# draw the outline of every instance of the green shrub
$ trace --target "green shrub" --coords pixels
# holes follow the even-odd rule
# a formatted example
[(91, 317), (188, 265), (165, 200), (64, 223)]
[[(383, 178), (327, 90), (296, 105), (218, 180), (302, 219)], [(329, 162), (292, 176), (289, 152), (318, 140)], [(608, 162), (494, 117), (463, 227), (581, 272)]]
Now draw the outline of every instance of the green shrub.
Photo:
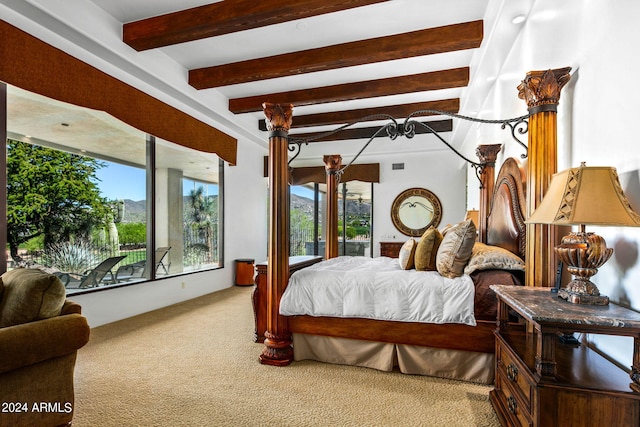
[(100, 260), (90, 243), (82, 240), (78, 240), (74, 242), (64, 242), (52, 244), (47, 247), (43, 255), (43, 260), (46, 265), (56, 268), (62, 271), (80, 274), (96, 265)]
[(146, 224), (141, 222), (136, 223), (120, 223), (116, 224), (118, 231), (119, 240), (121, 243), (132, 244), (146, 244)]
[(37, 253), (43, 249), (44, 247), (44, 235), (40, 235), (29, 240), (22, 245), (20, 247), (24, 249), (29, 253)]

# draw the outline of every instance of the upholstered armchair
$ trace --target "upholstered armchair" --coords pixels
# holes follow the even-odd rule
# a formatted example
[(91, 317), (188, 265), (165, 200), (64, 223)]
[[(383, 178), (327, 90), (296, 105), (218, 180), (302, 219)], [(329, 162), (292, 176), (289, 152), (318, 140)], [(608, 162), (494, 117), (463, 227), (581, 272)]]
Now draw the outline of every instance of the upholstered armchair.
[(74, 384), (73, 379), (77, 350), (89, 341), (90, 329), (86, 319), (82, 314), (80, 305), (65, 299), (65, 287), (57, 277), (35, 269), (16, 269), (3, 274), (0, 278), (0, 406), (0, 427), (39, 426), (43, 427), (66, 426), (71, 425), (74, 407)]

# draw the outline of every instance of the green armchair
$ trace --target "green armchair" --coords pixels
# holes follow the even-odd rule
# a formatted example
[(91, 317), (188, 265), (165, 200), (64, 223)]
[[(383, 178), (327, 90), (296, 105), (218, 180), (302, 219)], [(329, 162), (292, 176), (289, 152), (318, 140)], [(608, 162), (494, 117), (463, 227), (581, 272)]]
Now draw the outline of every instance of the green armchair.
[(39, 426), (71, 426), (74, 408), (74, 372), (77, 350), (89, 341), (90, 329), (86, 319), (81, 313), (80, 305), (65, 298), (64, 286), (57, 277), (34, 269), (16, 269), (0, 275), (0, 392), (1, 400), (0, 427)]

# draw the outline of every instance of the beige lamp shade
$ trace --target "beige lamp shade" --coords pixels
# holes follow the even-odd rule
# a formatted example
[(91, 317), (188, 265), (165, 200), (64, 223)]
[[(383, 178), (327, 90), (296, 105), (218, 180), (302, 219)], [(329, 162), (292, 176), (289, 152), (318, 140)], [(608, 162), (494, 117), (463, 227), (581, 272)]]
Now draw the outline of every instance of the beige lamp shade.
[(640, 216), (632, 208), (621, 187), (615, 167), (588, 167), (583, 165), (565, 170), (554, 175), (543, 200), (526, 222), (536, 224), (572, 225), (585, 224), (607, 226), (640, 226)]

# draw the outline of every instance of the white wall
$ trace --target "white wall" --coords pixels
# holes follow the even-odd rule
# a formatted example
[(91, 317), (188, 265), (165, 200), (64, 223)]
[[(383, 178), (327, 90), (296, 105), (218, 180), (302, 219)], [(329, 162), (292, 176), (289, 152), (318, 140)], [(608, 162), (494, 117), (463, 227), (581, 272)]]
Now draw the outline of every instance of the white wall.
[[(636, 23), (640, 13), (640, 2), (633, 0), (570, 0), (559, 2), (551, 0), (536, 0), (527, 21), (511, 51), (501, 73), (505, 78), (497, 80), (486, 102), (501, 105), (501, 118), (513, 117), (526, 113), (526, 104), (517, 98), (517, 86), (528, 71), (572, 66), (572, 80), (562, 91), (558, 113), (558, 162), (560, 170), (578, 166), (582, 160), (592, 166), (614, 166), (626, 180), (637, 176), (640, 169), (640, 152), (637, 148), (635, 127), (640, 108), (640, 88), (636, 83), (635, 75), (640, 63), (634, 47), (640, 37), (640, 26)], [(621, 242), (631, 249), (624, 250), (619, 244), (618, 257), (625, 255), (633, 261), (629, 267), (623, 268), (614, 255), (593, 279), (603, 294), (616, 298), (623, 294), (630, 298), (633, 307), (640, 311), (640, 263), (637, 256), (631, 256), (640, 243), (640, 228), (602, 228), (587, 227), (587, 231), (594, 231), (604, 236), (610, 248)], [(466, 136), (465, 149), (468, 154), (480, 143), (508, 143), (499, 159), (499, 163), (507, 156), (519, 155), (521, 150), (493, 127), (478, 125)], [(589, 337), (608, 354), (627, 366), (631, 366), (632, 342), (630, 338), (604, 339), (594, 335)], [(635, 194), (628, 194), (633, 200), (640, 201), (640, 192), (635, 185)], [(518, 78), (507, 78), (514, 73)]]
[[(439, 198), (442, 205), (443, 216), (440, 226), (463, 220), (466, 212), (465, 190), (466, 180), (466, 171), (461, 167), (459, 158), (451, 151), (447, 149), (423, 153), (414, 153), (410, 155), (390, 155), (378, 160), (380, 164), (380, 184), (374, 184), (374, 256), (379, 256), (379, 241), (405, 241), (410, 238), (398, 231), (392, 223), (390, 209), (394, 200), (402, 191), (414, 187), (426, 188), (432, 192)], [(392, 170), (392, 163), (404, 163), (404, 170)]]
[[(581, 58), (575, 87), (572, 122), (573, 138), (570, 145), (571, 167), (576, 167), (583, 161), (592, 166), (614, 166), (626, 181), (640, 170), (640, 152), (635, 141), (638, 116), (640, 112), (640, 89), (636, 83), (640, 61), (632, 48), (640, 39), (640, 28), (636, 20), (640, 13), (640, 2), (630, 0), (616, 1), (615, 7), (609, 2), (593, 0), (584, 14), (585, 24), (581, 39), (585, 46), (585, 53)], [(640, 229), (625, 227), (599, 228), (587, 227), (587, 231), (594, 231), (606, 239), (609, 247), (614, 247), (614, 254), (592, 279), (602, 293), (618, 300), (624, 297), (636, 310), (640, 310), (640, 264), (637, 253), (640, 242)], [(600, 340), (594, 336), (595, 342), (626, 366), (630, 366), (633, 347), (632, 338)], [(629, 197), (636, 202), (634, 207), (640, 212), (640, 192), (637, 186), (631, 188), (622, 180)]]

